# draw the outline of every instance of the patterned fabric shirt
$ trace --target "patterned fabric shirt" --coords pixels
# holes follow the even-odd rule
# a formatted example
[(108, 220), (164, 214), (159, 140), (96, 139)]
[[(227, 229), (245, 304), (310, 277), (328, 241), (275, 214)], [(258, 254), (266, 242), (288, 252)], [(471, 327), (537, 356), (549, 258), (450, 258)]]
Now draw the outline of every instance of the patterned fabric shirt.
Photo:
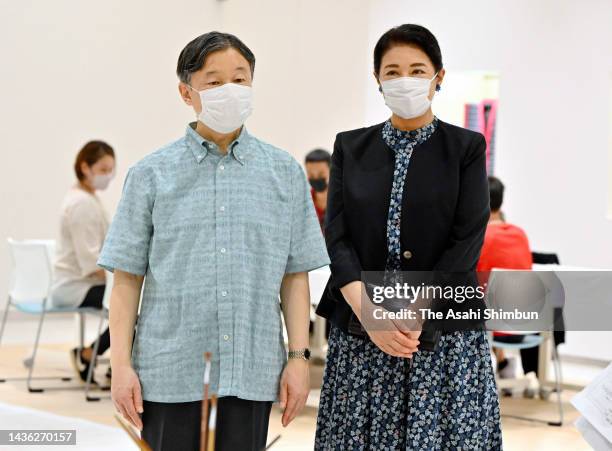
[(235, 396), (250, 400), (272, 401), (277, 399), (279, 379), (286, 360), (279, 299), (280, 284), (285, 273), (306, 272), (330, 263), (314, 209), (307, 180), (299, 163), (288, 153), (263, 142), (249, 134), (244, 127), (236, 140), (229, 145), (227, 154), (221, 153), (217, 146), (201, 137), (189, 124), (184, 137), (152, 153), (130, 168), (124, 183), (122, 196), (98, 261), (101, 267), (145, 276), (140, 312), (132, 355), (132, 362), (141, 382), (144, 400), (160, 402), (184, 402), (201, 400), (203, 395), (204, 351), (212, 352), (211, 391), (219, 396)]
[(408, 167), (412, 153), (416, 146), (426, 141), (436, 130), (439, 121), (435, 116), (432, 122), (421, 128), (409, 131), (403, 131), (393, 127), (390, 120), (386, 121), (382, 130), (383, 139), (388, 146), (395, 154), (395, 163), (387, 223), (387, 235), (388, 255), (386, 265), (386, 270), (395, 271), (401, 269), (401, 254), (400, 231), (404, 185)]

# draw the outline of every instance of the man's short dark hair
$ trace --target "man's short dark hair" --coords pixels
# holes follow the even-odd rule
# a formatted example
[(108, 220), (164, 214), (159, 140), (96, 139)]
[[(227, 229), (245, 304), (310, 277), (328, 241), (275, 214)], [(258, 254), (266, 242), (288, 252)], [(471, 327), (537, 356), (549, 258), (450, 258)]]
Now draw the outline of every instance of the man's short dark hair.
[(306, 155), (305, 160), (306, 163), (325, 162), (330, 166), (331, 161), (331, 157), (330, 153), (326, 150), (318, 148), (311, 151)]
[(194, 39), (186, 45), (179, 55), (176, 72), (180, 81), (189, 84), (191, 75), (201, 69), (204, 65), (207, 57), (212, 53), (230, 48), (234, 48), (248, 61), (252, 75), (254, 74), (255, 62), (255, 57), (251, 50), (238, 38), (232, 34), (214, 31), (204, 34)]
[(491, 211), (497, 211), (501, 208), (503, 201), (504, 190), (504, 186), (502, 182), (497, 178), (493, 176), (489, 176), (488, 179), (489, 184), (490, 200), (490, 207)]

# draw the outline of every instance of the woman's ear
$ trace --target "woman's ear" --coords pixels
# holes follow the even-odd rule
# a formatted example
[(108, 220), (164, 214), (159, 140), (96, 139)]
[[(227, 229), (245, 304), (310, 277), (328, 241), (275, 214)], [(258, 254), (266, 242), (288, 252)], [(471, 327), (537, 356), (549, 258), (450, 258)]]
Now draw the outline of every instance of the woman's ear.
[(377, 84), (378, 84), (378, 89), (380, 93), (382, 93), (382, 89), (378, 76), (379, 75), (375, 72), (373, 72), (373, 75), (375, 79)]
[(82, 161), (80, 165), (81, 172), (86, 178), (90, 178), (91, 174), (91, 169), (89, 165), (84, 161)]
[(438, 92), (441, 90), (441, 86), (445, 75), (445, 70), (443, 67), (438, 73), (437, 77), (436, 78), (436, 92)]

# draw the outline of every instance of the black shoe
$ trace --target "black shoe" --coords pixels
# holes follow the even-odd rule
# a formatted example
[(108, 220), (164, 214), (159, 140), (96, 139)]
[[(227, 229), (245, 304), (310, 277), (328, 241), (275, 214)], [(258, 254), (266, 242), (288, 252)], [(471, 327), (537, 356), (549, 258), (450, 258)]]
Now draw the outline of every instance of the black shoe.
[[(70, 351), (71, 361), (74, 369), (77, 374), (82, 382), (87, 382), (87, 378), (89, 370), (93, 363), (82, 358), (82, 351), (78, 348), (74, 348)], [(97, 385), (97, 383), (94, 379), (92, 374), (91, 384)]]

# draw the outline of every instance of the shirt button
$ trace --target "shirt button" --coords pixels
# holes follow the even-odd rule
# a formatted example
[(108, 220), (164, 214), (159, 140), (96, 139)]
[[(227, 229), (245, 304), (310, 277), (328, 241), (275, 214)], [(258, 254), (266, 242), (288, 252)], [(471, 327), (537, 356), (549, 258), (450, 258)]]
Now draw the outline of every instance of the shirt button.
[(225, 206), (221, 206), (220, 209), (221, 212), (224, 212), (225, 210)]
[(226, 249), (225, 248), (221, 248), (220, 251), (221, 253), (225, 253), (226, 251)]
[(227, 335), (223, 335), (223, 339), (226, 341), (230, 340), (229, 339), (229, 335), (225, 334)]
[(224, 170), (224, 165), (220, 165), (219, 168), (220, 170)]
[(221, 292), (221, 294), (223, 297), (227, 296), (227, 290), (226, 292), (225, 290)]
[(412, 257), (412, 253), (408, 250), (405, 250), (402, 255), (403, 255), (403, 257), (407, 260), (411, 258)]

